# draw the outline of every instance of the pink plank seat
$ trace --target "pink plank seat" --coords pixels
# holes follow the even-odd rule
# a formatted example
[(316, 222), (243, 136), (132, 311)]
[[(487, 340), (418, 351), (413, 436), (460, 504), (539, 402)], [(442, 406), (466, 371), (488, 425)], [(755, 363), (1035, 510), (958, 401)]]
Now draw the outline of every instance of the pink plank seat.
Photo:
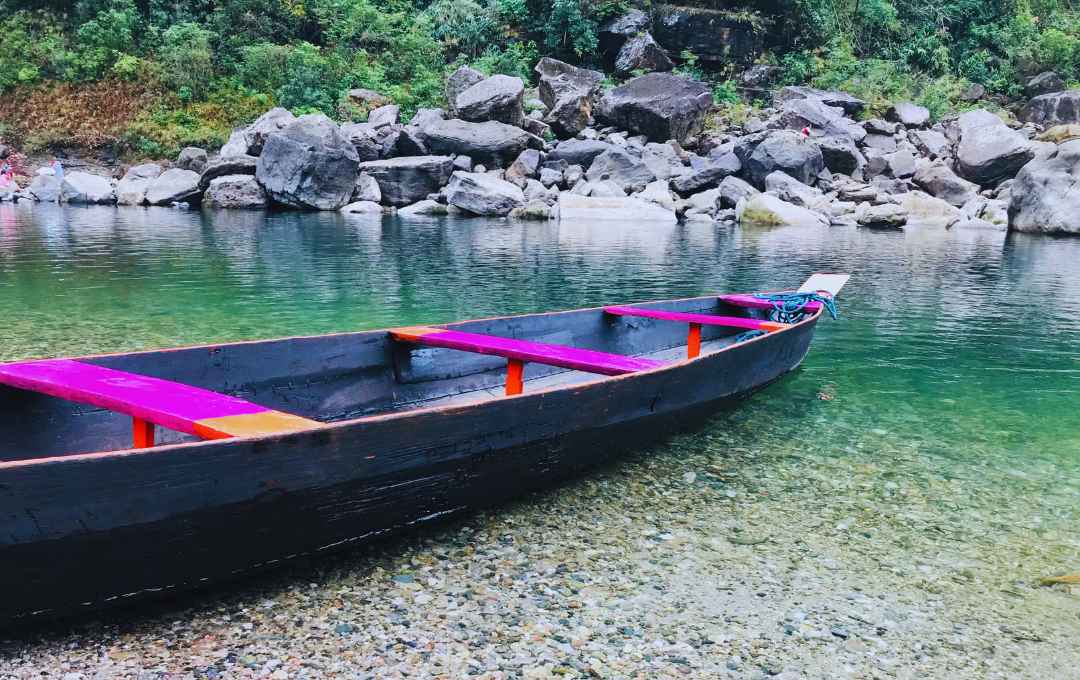
[(591, 373), (613, 376), (648, 370), (663, 366), (663, 362), (564, 346), (428, 327), (410, 327), (389, 331), (395, 340), (426, 346), (451, 349), (503, 357), (508, 360), (506, 387), (506, 396), (523, 393), (523, 371), (525, 363), (532, 362)]
[(0, 384), (22, 389), (130, 415), (133, 419), (134, 449), (154, 446), (154, 425), (208, 439), (270, 435), (320, 427), (321, 423), (263, 407), (238, 398), (166, 380), (116, 370), (77, 360), (57, 359), (0, 364)]
[(687, 358), (692, 359), (700, 356), (702, 326), (716, 326), (773, 332), (787, 328), (788, 324), (745, 318), (694, 313), (690, 313), (622, 306), (604, 307), (604, 312), (611, 315), (646, 318), (687, 323), (689, 327), (687, 343)]
[[(732, 305), (746, 308), (761, 309), (773, 309), (773, 302), (759, 298), (752, 295), (742, 294), (720, 295), (719, 300)], [(815, 312), (821, 309), (821, 303), (817, 301), (809, 301), (806, 306), (806, 311)]]

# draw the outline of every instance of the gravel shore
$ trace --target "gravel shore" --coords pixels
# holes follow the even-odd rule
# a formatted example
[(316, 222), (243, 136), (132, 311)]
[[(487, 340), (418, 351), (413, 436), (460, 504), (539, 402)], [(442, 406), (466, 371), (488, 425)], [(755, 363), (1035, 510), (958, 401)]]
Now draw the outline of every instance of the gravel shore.
[[(762, 435), (750, 414), (736, 410), (701, 430), (639, 453), (573, 483), (504, 507), (379, 543), (363, 550), (294, 566), (247, 582), (166, 604), (32, 633), (0, 642), (0, 677), (24, 679), (295, 678), (1061, 678), (1080, 677), (1080, 600), (1069, 586), (1040, 587), (1037, 578), (1080, 566), (1076, 526), (1076, 475), (1065, 485), (1051, 462), (1033, 461), (1025, 473), (981, 460), (958, 461), (925, 452), (925, 442), (895, 443), (884, 431), (861, 433), (844, 452), (815, 447), (799, 428)], [(811, 409), (831, 409), (826, 400)]]

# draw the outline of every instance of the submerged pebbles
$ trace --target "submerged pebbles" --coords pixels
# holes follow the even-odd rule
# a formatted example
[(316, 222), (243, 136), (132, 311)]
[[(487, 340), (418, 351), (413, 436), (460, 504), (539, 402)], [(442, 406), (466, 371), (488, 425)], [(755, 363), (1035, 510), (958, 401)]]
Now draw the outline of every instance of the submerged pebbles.
[(62, 678), (66, 680), (196, 678), (524, 678), (1077, 678), (1080, 604), (1068, 585), (1038, 586), (1039, 571), (1077, 559), (1076, 484), (1053, 485), (1051, 470), (1020, 476), (980, 461), (944, 461), (870, 432), (847, 451), (818, 450), (798, 436), (766, 440), (739, 412), (720, 417), (704, 430), (630, 456), (571, 484), (504, 507), (379, 543), (360, 551), (290, 566), (276, 573), (174, 602), (22, 635), (0, 642), (0, 678)]

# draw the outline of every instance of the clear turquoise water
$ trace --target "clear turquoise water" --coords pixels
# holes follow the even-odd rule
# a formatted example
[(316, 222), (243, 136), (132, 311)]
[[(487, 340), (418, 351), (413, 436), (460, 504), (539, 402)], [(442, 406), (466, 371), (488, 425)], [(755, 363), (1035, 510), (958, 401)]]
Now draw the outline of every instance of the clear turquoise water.
[[(755, 231), (697, 226), (542, 224), (476, 220), (405, 221), (317, 214), (204, 214), (163, 209), (65, 208), (0, 204), (0, 360), (353, 330), (683, 296), (796, 286), (814, 271), (849, 271), (854, 277), (841, 296), (841, 321), (822, 321), (811, 355), (799, 371), (694, 432), (625, 458), (625, 462), (558, 495), (568, 549), (585, 551), (596, 527), (596, 503), (625, 518), (634, 537), (641, 521), (698, 536), (716, 532), (722, 549), (691, 547), (669, 556), (673, 564), (710, 564), (723, 554), (753, 551), (753, 561), (724, 561), (721, 578), (753, 579), (778, 570), (808, 602), (849, 601), (851, 590), (864, 590), (892, 607), (924, 609), (927, 637), (970, 635), (973, 644), (1006, 649), (1008, 677), (1023, 677), (1039, 664), (1071, 668), (1080, 602), (1066, 587), (1040, 588), (1038, 577), (1080, 570), (1080, 240), (912, 228), (902, 232), (792, 228)], [(708, 579), (664, 579), (677, 597), (689, 602), (716, 600)], [(543, 530), (548, 499), (524, 519), (507, 509), (513, 527)], [(772, 537), (753, 549), (731, 544), (724, 536), (735, 530)], [(626, 564), (603, 569), (640, 570), (628, 549)], [(266, 595), (238, 595), (244, 607)], [(611, 517), (606, 532), (625, 525)], [(1029, 677), (1058, 677), (1051, 669)], [(590, 537), (578, 547), (570, 536)]]

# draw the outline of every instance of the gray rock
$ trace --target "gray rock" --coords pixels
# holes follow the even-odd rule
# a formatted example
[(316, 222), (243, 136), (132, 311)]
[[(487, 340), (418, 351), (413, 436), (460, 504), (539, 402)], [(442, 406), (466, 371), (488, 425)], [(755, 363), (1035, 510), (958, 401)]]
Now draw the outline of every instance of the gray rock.
[(568, 94), (557, 100), (546, 116), (545, 121), (551, 128), (555, 135), (560, 138), (566, 138), (575, 136), (587, 128), (592, 116), (592, 98), (584, 95)]
[(38, 173), (32, 180), (27, 192), (35, 201), (56, 203), (60, 200), (61, 190), (61, 182), (54, 174), (42, 174)]
[(1013, 231), (1062, 234), (1080, 234), (1080, 165), (1080, 140), (1072, 140), (1060, 145), (1056, 154), (1047, 159), (1032, 161), (1020, 171), (1012, 188), (1009, 210), (1009, 228)]
[(672, 177), (678, 176), (687, 171), (677, 151), (671, 144), (663, 143), (647, 143), (642, 152), (641, 159), (649, 168), (658, 179), (666, 180)]
[(254, 175), (256, 172), (258, 159), (254, 156), (244, 155), (229, 157), (223, 157), (210, 161), (200, 176), (198, 187), (200, 193), (205, 192), (209, 187), (211, 181), (219, 177), (230, 175)]
[(145, 200), (150, 205), (170, 205), (175, 202), (186, 202), (198, 196), (200, 175), (192, 171), (173, 168), (164, 172), (151, 182), (145, 193)]
[(208, 156), (206, 150), (196, 147), (185, 147), (179, 154), (175, 166), (183, 169), (201, 173), (205, 168), (208, 162)]
[(457, 120), (446, 120), (433, 123), (424, 130), (424, 139), (431, 153), (449, 155), (465, 154), (476, 162), (503, 166), (511, 162), (526, 148), (542, 149), (544, 141), (517, 127), (494, 121), (479, 123)]
[(382, 141), (381, 158), (392, 158), (404, 156), (418, 156), (429, 155), (422, 131), (415, 127), (407, 126), (391, 130)]
[(627, 39), (619, 51), (615, 61), (615, 71), (620, 74), (625, 75), (637, 70), (652, 72), (669, 71), (674, 68), (674, 64), (650, 33), (645, 31)]
[(761, 90), (766, 89), (778, 80), (783, 71), (781, 67), (765, 64), (756, 64), (748, 68), (741, 73), (738, 80), (741, 86), (748, 89)]
[(346, 123), (341, 126), (342, 133), (353, 145), (360, 162), (378, 160), (382, 153), (382, 143), (376, 130), (368, 123)]
[(564, 176), (563, 172), (552, 168), (545, 167), (540, 170), (539, 182), (544, 186), (549, 187), (558, 185), (563, 182)]
[[(537, 64), (534, 69), (539, 78), (539, 96), (549, 110), (554, 109), (558, 101), (569, 95), (585, 97), (588, 102), (599, 92), (604, 76), (601, 72), (582, 68), (545, 56)], [(591, 114), (591, 106), (586, 117)]]
[(1065, 91), (1066, 84), (1059, 74), (1053, 71), (1048, 71), (1039, 74), (1029, 79), (1025, 86), (1025, 94), (1030, 98)]
[(226, 142), (219, 151), (220, 158), (227, 158), (244, 155), (248, 155), (248, 142), (245, 130), (241, 128), (233, 131)]
[(160, 176), (163, 170), (160, 165), (149, 163), (130, 167), (116, 187), (116, 193), (117, 203), (121, 205), (142, 205), (145, 201), (147, 191), (153, 180)]
[(564, 181), (567, 186), (572, 186), (581, 181), (584, 176), (584, 168), (579, 164), (569, 164), (564, 171)]
[(107, 178), (80, 171), (66, 173), (62, 182), (59, 201), (74, 204), (112, 204), (116, 202), (116, 193), (112, 182)]
[(252, 175), (227, 175), (213, 179), (203, 197), (203, 206), (213, 208), (253, 209), (264, 208), (268, 205), (267, 194)]
[(745, 165), (750, 181), (759, 188), (764, 186), (765, 178), (771, 173), (779, 170), (808, 185), (812, 184), (825, 168), (824, 160), (819, 146), (811, 140), (800, 133), (789, 130), (775, 131), (767, 137), (756, 147)]
[(558, 200), (558, 189), (548, 189), (540, 182), (534, 179), (528, 179), (523, 192), (526, 202), (541, 201), (549, 205), (553, 204)]
[(1034, 156), (1029, 140), (1019, 133), (1011, 129), (997, 116), (985, 110), (976, 110), (963, 113), (957, 121), (961, 138), (956, 152), (958, 174), (971, 181), (984, 186), (990, 186), (1014, 176)]
[(662, 178), (648, 184), (643, 191), (635, 195), (636, 198), (658, 205), (666, 210), (675, 211), (675, 200), (669, 188), (668, 182)]
[(590, 224), (608, 222), (626, 224), (630, 223), (637, 224), (645, 222), (661, 224), (676, 224), (677, 220), (675, 212), (654, 203), (636, 197), (612, 198), (590, 197), (582, 196), (571, 193), (563, 193), (559, 195), (558, 212), (560, 221), (583, 221)]
[(631, 9), (624, 14), (610, 19), (600, 26), (598, 33), (599, 45), (602, 53), (613, 59), (628, 39), (648, 30), (651, 22), (649, 16), (644, 12), (638, 9)]
[(1046, 127), (1060, 125), (1080, 123), (1080, 89), (1051, 93), (1035, 97), (1027, 104), (1022, 113), (1023, 120)]
[(407, 206), (424, 199), (430, 194), (437, 192), (445, 185), (450, 178), (454, 168), (454, 159), (447, 156), (424, 156), (420, 157), (406, 157), (361, 163), (359, 167), (361, 174), (366, 174), (377, 181), (383, 203), (395, 206)]
[(524, 205), (513, 209), (509, 214), (510, 219), (525, 220), (536, 220), (541, 221), (551, 219), (552, 215), (552, 210), (550, 205), (544, 201), (534, 200), (528, 202)]
[(927, 126), (930, 121), (930, 111), (925, 107), (908, 102), (900, 102), (893, 105), (889, 110), (887, 114), (887, 119), (910, 128), (921, 128)]
[(446, 99), (449, 106), (449, 114), (452, 119), (458, 115), (455, 106), (459, 94), (485, 79), (484, 74), (467, 66), (462, 66), (456, 70), (446, 79), (445, 89)]
[(547, 123), (536, 118), (527, 117), (521, 127), (531, 134), (543, 139), (546, 139), (553, 134), (551, 126)]
[[(768, 31), (754, 25), (754, 21), (747, 18), (749, 13), (765, 8), (759, 3), (747, 4), (715, 2), (667, 2), (641, 3), (650, 9), (653, 17), (652, 30), (656, 40), (673, 54), (681, 54), (685, 51), (691, 52), (702, 64), (719, 67), (750, 63), (763, 52)], [(743, 8), (749, 11), (745, 14), (739, 14)]]
[(721, 208), (736, 208), (742, 200), (749, 198), (761, 192), (758, 189), (744, 180), (733, 176), (729, 176), (722, 181), (718, 187), (719, 193), (718, 206)]
[(504, 216), (517, 207), (524, 205), (525, 199), (522, 190), (515, 185), (487, 174), (458, 172), (454, 172), (446, 189), (446, 196), (449, 204), (473, 214), (487, 216)]
[(351, 199), (353, 202), (366, 202), (381, 203), (382, 199), (382, 193), (377, 180), (366, 172), (360, 172), (357, 179)]
[(885, 159), (888, 165), (888, 174), (895, 178), (905, 178), (913, 176), (916, 170), (916, 160), (913, 154), (909, 151), (905, 149), (901, 149), (885, 156)]
[(738, 174), (742, 168), (742, 164), (734, 153), (730, 152), (717, 159), (711, 160), (698, 169), (690, 171), (671, 180), (671, 188), (683, 197), (700, 191), (717, 187), (727, 177)]
[(377, 108), (371, 111), (368, 116), (367, 122), (372, 128), (377, 129), (390, 125), (394, 125), (398, 123), (400, 107), (393, 104), (389, 104)]
[(475, 84), (460, 93), (455, 101), (455, 109), (460, 118), (473, 122), (496, 121), (519, 127), (523, 124), (525, 118), (523, 109), (524, 83), (520, 78), (503, 75), (494, 75)]
[(863, 122), (862, 124), (865, 130), (869, 133), (892, 136), (897, 134), (903, 128), (899, 123), (887, 121), (879, 119), (871, 119)]
[(637, 191), (657, 178), (646, 164), (626, 151), (618, 148), (611, 148), (595, 158), (585, 175), (590, 182), (598, 182), (604, 180), (610, 180), (614, 182), (625, 191)]
[(446, 114), (444, 110), (440, 108), (419, 108), (409, 122), (409, 126), (416, 128), (423, 128), (432, 123), (446, 119)]
[(382, 206), (378, 203), (370, 201), (356, 201), (341, 208), (339, 212), (347, 214), (381, 215), (384, 212)]
[(813, 138), (821, 152), (826, 167), (829, 171), (846, 175), (856, 175), (866, 163), (866, 159), (860, 151), (850, 136), (843, 135)]
[(961, 219), (982, 220), (1001, 232), (1008, 229), (1009, 221), (1009, 202), (979, 196), (966, 204), (960, 209)]
[(900, 229), (907, 223), (907, 215), (900, 205), (888, 203), (879, 205), (861, 204), (856, 212), (856, 220), (860, 226), (877, 229)]
[(887, 153), (891, 153), (897, 150), (897, 143), (894, 135), (886, 135), (874, 133), (868, 133), (862, 142), (862, 146), (867, 149), (871, 149)]
[(740, 202), (736, 209), (736, 216), (740, 224), (744, 226), (780, 226), (787, 225), (810, 226), (829, 226), (829, 219), (818, 213), (786, 202), (775, 196), (768, 194), (757, 194), (747, 198)]
[(960, 216), (960, 210), (948, 202), (920, 191), (912, 191), (902, 195), (900, 207), (907, 214), (909, 223), (946, 228), (955, 222)]
[(559, 143), (548, 156), (549, 160), (561, 160), (571, 165), (577, 165), (588, 167), (596, 157), (609, 150), (616, 149), (613, 145), (596, 140), (585, 140), (571, 139)]
[(272, 200), (292, 207), (321, 210), (337, 210), (349, 202), (355, 187), (358, 172), (359, 158), (354, 146), (337, 125), (321, 114), (310, 114), (301, 117), (281, 131), (269, 135), (256, 165), (256, 177)]
[(541, 156), (540, 152), (534, 149), (527, 149), (522, 152), (506, 171), (506, 180), (518, 185), (519, 186), (524, 186), (525, 180), (529, 178), (534, 178), (537, 174), (541, 160)]
[(710, 217), (716, 214), (719, 206), (720, 194), (719, 188), (715, 188), (689, 195), (683, 202), (686, 216), (697, 214), (704, 214)]
[(431, 199), (426, 199), (402, 208), (397, 211), (398, 217), (423, 216), (431, 217), (434, 216), (443, 216), (449, 214), (449, 210), (447, 206)]
[(867, 135), (865, 128), (844, 115), (843, 109), (828, 105), (817, 99), (802, 99), (786, 102), (781, 109), (779, 120), (784, 127), (795, 130), (800, 130), (809, 127), (814, 137), (834, 137), (847, 138), (859, 144)]
[(776, 196), (787, 203), (819, 212), (827, 211), (829, 204), (829, 200), (822, 191), (806, 185), (783, 172), (778, 171), (770, 174), (766, 179), (765, 186), (767, 192)]
[(597, 116), (606, 122), (619, 128), (646, 135), (650, 141), (663, 142), (673, 139), (682, 144), (702, 130), (706, 113), (712, 105), (712, 93), (705, 84), (668, 73), (651, 73), (631, 80), (610, 92), (602, 99)]
[(942, 133), (936, 130), (918, 130), (912, 132), (908, 137), (922, 155), (932, 159), (944, 158), (949, 155), (950, 143), (947, 137)]
[(246, 155), (257, 156), (261, 155), (268, 137), (280, 131), (293, 124), (298, 119), (289, 111), (279, 106), (268, 111), (255, 120), (244, 132), (244, 137), (247, 144)]
[(590, 182), (590, 187), (589, 196), (598, 197), (624, 197), (628, 195), (626, 191), (617, 183), (611, 180), (602, 180), (594, 182)]
[(787, 86), (777, 91), (774, 96), (774, 105), (780, 109), (786, 102), (808, 99), (818, 100), (831, 107), (839, 107), (849, 116), (859, 114), (865, 106), (865, 102), (849, 94), (837, 91), (827, 91), (804, 86)]
[(465, 155), (458, 155), (454, 157), (453, 166), (453, 170), (461, 170), (467, 172), (471, 172), (474, 164), (471, 158)]

